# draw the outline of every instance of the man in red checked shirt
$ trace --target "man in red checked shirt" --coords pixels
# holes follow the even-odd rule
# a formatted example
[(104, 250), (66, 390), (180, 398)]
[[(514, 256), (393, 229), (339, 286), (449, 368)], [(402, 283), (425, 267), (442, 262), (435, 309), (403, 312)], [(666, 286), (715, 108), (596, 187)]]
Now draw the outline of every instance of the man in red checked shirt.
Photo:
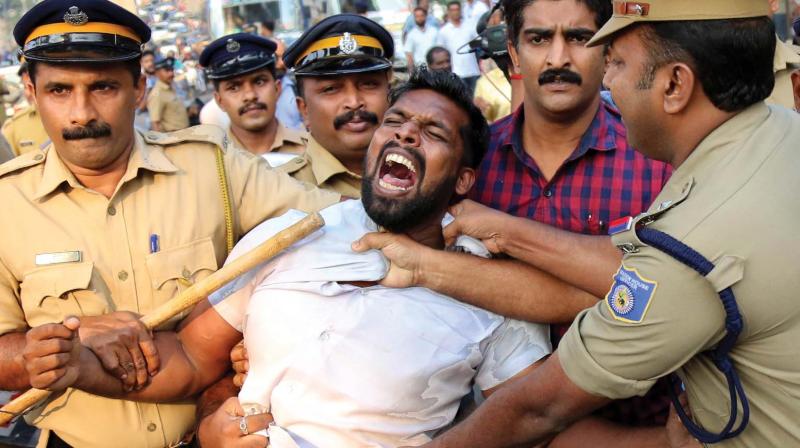
[[(578, 312), (597, 303), (607, 292), (623, 256), (607, 235), (610, 222), (620, 218), (645, 212), (671, 174), (668, 165), (646, 158), (629, 146), (624, 125), (615, 106), (600, 96), (604, 67), (603, 47), (585, 48), (585, 44), (612, 14), (612, 4), (606, 0), (526, 0), (505, 2), (505, 20), (508, 25), (510, 54), (515, 71), (523, 74), (524, 102), (514, 113), (492, 125), (490, 146), (479, 170), (472, 200), (465, 200), (450, 209), (457, 220), (445, 229), (445, 236), (451, 241), (461, 233), (481, 239), (493, 253), (507, 255), (501, 259), (488, 260), (461, 254), (428, 251), (400, 235), (369, 234), (354, 244), (354, 250), (380, 249), (393, 263), (384, 283), (393, 286), (421, 285), (505, 316), (552, 325), (554, 348)], [(576, 423), (552, 442), (551, 447), (580, 446), (668, 446), (664, 424), (670, 406), (665, 386), (656, 386), (646, 397), (612, 403), (593, 417)]]

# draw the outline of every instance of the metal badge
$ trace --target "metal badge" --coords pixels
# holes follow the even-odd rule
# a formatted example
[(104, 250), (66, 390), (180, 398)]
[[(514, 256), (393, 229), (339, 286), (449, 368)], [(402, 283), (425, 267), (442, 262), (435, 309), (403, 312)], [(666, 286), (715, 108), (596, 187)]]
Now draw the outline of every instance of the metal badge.
[(35, 262), (36, 266), (43, 266), (55, 264), (79, 262), (82, 262), (82, 255), (81, 251), (65, 251), (67, 252), (44, 253), (35, 255)]
[(75, 26), (80, 26), (85, 25), (88, 21), (88, 16), (83, 12), (76, 6), (71, 6), (65, 14), (63, 18), (65, 23)]
[(236, 41), (232, 39), (228, 39), (226, 45), (226, 50), (230, 53), (235, 53), (239, 51), (241, 47), (239, 43)]
[(358, 45), (357, 41), (353, 38), (351, 34), (346, 31), (339, 41), (339, 48), (341, 52), (348, 55), (354, 53), (358, 49)]

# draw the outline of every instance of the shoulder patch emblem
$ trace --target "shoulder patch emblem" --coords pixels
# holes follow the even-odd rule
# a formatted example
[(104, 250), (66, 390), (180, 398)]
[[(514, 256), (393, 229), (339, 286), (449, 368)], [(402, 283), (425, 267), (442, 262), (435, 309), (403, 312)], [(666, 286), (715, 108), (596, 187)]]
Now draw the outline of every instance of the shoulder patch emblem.
[(635, 268), (628, 269), (623, 263), (614, 277), (614, 283), (605, 298), (605, 302), (613, 317), (618, 320), (629, 323), (640, 323), (644, 318), (657, 288), (657, 282), (647, 279), (640, 275)]

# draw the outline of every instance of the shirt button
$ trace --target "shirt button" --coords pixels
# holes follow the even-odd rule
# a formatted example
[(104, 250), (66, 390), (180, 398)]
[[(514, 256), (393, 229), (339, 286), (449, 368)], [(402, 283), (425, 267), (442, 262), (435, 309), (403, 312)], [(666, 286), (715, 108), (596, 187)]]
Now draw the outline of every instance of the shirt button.
[(191, 276), (191, 272), (186, 268), (184, 268), (182, 272), (182, 275), (184, 279), (190, 279)]
[(147, 429), (150, 432), (154, 432), (157, 428), (156, 424), (151, 422), (151, 423), (148, 424)]
[(551, 189), (546, 189), (544, 192), (544, 196), (548, 198), (552, 197), (553, 193)]
[(128, 277), (128, 273), (125, 271), (123, 270), (118, 273), (118, 279), (122, 281), (125, 281)]
[(38, 155), (34, 156), (34, 160), (39, 161), (43, 159), (44, 157), (44, 155), (40, 154), (36, 154)]
[(116, 208), (112, 205), (113, 206), (109, 206), (107, 210), (108, 215), (113, 216), (116, 214)]

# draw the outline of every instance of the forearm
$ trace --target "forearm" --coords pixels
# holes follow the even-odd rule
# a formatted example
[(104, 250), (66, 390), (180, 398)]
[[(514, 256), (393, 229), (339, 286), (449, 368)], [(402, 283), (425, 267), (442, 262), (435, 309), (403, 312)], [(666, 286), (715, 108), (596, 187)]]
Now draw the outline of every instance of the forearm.
[(622, 254), (611, 242), (610, 237), (578, 234), (563, 230), (531, 220), (513, 217), (514, 222), (509, 225), (498, 243), (502, 251), (511, 257), (523, 261), (537, 267), (554, 276), (580, 288), (598, 297), (604, 297), (612, 283), (612, 277), (622, 261)]
[(594, 446), (622, 448), (666, 448), (670, 447), (664, 427), (625, 427), (600, 418), (588, 417), (571, 425), (548, 444), (548, 448), (580, 448), (588, 446)]
[(580, 311), (595, 304), (598, 299), (585, 291), (570, 285), (534, 267), (516, 260), (498, 260), (486, 259), (470, 255), (438, 251), (430, 251), (423, 259), (423, 265), (419, 271), (419, 285), (504, 316), (532, 322), (549, 323), (570, 323)]
[(489, 448), (522, 447), (527, 448), (545, 442), (566, 425), (549, 417), (545, 414), (529, 410), (523, 399), (523, 395), (501, 390), (494, 394), (464, 421), (434, 440), (427, 448), (450, 448), (473, 447)]
[(539, 443), (546, 442), (555, 434), (562, 431), (574, 421), (609, 402), (608, 399), (588, 394), (571, 382), (561, 367), (557, 351), (540, 366), (527, 375), (509, 381), (492, 394), (471, 416), (434, 441), (432, 446), (438, 448), (446, 447), (459, 448), (469, 446), (485, 448), (523, 446), (527, 448)]
[(195, 395), (223, 375), (229, 365), (223, 363), (199, 365), (182, 345), (177, 334), (173, 332), (155, 332), (154, 339), (161, 361), (161, 368), (156, 375), (151, 377), (149, 383), (141, 390), (125, 391), (120, 381), (105, 371), (97, 358), (87, 348), (82, 352), (80, 376), (76, 387), (97, 395), (146, 402), (161, 402), (185, 399)]
[(30, 383), (29, 379), (22, 356), (26, 340), (25, 333), (21, 332), (14, 332), (0, 336), (0, 389), (14, 391), (24, 390), (30, 388)]

